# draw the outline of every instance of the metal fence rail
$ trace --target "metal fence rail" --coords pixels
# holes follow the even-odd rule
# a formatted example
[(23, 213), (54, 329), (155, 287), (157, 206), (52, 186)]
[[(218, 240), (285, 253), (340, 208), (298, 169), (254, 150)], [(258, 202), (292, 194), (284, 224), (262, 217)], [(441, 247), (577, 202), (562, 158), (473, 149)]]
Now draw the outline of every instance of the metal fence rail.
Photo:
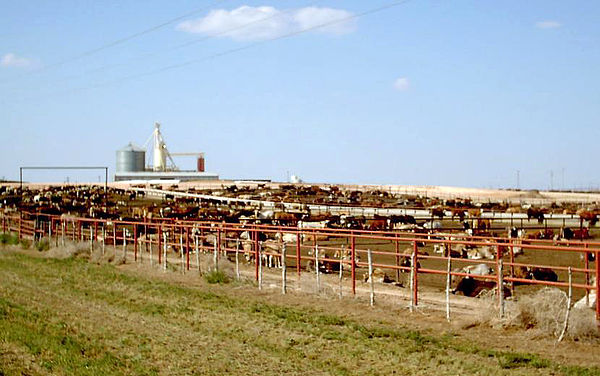
[[(514, 295), (516, 285), (534, 285), (576, 289), (588, 296), (590, 291), (595, 291), (596, 297), (600, 296), (600, 241), (561, 241), (505, 238), (442, 233), (421, 234), (409, 232), (311, 228), (201, 221), (177, 221), (171, 220), (149, 221), (118, 221), (66, 216), (56, 216), (24, 212), (16, 214), (0, 214), (2, 233), (16, 233), (19, 239), (27, 238), (36, 241), (46, 240), (55, 246), (64, 245), (66, 241), (89, 242), (92, 248), (95, 243), (123, 249), (123, 255), (133, 250), (133, 259), (148, 257), (164, 267), (171, 261), (168, 256), (174, 251), (180, 258), (183, 270), (189, 270), (194, 263), (189, 255), (201, 252), (214, 254), (215, 266), (220, 258), (235, 255), (236, 267), (242, 254), (253, 263), (255, 279), (261, 283), (263, 263), (266, 259), (295, 270), (298, 276), (309, 269), (318, 276), (320, 272), (339, 272), (341, 278), (351, 281), (351, 294), (356, 294), (360, 272), (367, 272), (371, 287), (374, 279), (373, 270), (389, 271), (398, 281), (405, 272), (410, 286), (411, 307), (419, 306), (419, 286), (423, 278), (444, 277), (447, 291), (451, 277), (468, 277), (474, 280), (494, 282), (500, 311), (502, 311), (505, 284)], [(493, 258), (471, 259), (453, 256), (450, 251), (437, 255), (421, 251), (435, 245), (449, 249), (453, 246), (486, 247), (496, 250)], [(567, 272), (576, 276), (577, 281), (545, 280), (524, 278), (516, 272), (518, 268), (549, 268), (563, 275)], [(549, 255), (558, 262), (551, 264), (516, 262), (517, 250)], [(486, 264), (494, 271), (488, 275), (476, 275), (463, 270), (452, 270), (449, 265), (460, 266)], [(596, 298), (596, 319), (600, 325), (600, 299)], [(592, 275), (596, 281), (592, 285)], [(284, 244), (287, 251), (282, 252)]]

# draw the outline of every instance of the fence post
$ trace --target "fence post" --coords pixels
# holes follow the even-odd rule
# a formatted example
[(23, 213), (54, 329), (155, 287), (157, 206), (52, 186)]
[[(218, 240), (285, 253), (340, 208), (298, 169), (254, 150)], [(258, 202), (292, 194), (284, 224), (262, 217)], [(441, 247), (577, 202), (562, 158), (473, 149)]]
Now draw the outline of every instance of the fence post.
[(572, 295), (572, 270), (570, 266), (568, 268), (568, 292), (567, 307), (565, 317), (564, 325), (561, 333), (557, 341), (557, 343), (562, 341), (567, 330), (568, 330), (568, 326), (571, 307)]
[(600, 329), (600, 251), (596, 251), (596, 324), (598, 325), (598, 329)]
[(259, 272), (261, 261), (260, 263), (259, 240), (259, 235), (257, 230), (253, 230), (255, 231), (251, 232), (251, 236), (253, 236), (255, 263), (255, 280), (259, 282)]
[(450, 297), (451, 275), (451, 252), (448, 252), (447, 259), (447, 267), (446, 288), (446, 318), (449, 323), (450, 321)]
[(162, 233), (162, 228), (161, 226), (157, 226), (157, 234), (158, 234), (157, 238), (158, 247), (157, 245), (158, 260), (158, 264), (160, 265), (162, 261), (161, 252), (161, 242), (164, 235), (163, 231)]
[(124, 226), (123, 231), (123, 263), (126, 263), (126, 229)]
[(235, 260), (236, 276), (236, 278), (239, 282), (240, 278), (239, 259), (239, 255), (240, 241), (238, 238), (236, 241)]
[(93, 236), (92, 232), (93, 230), (91, 226), (90, 226), (89, 230), (90, 234), (90, 256), (93, 252)]
[(410, 304), (409, 308), (411, 312), (413, 312), (415, 307), (415, 273), (415, 254), (416, 242), (415, 240), (413, 248), (413, 252), (411, 253), (410, 274), (410, 293), (411, 295)]
[[(589, 269), (589, 253), (586, 251), (584, 254), (584, 268), (587, 271), (584, 273), (585, 277), (585, 284), (588, 285), (590, 281), (589, 278), (589, 273), (586, 269)], [(585, 300), (586, 306), (589, 306), (589, 290), (585, 288)], [(588, 243), (587, 243), (583, 246), (588, 249)]]
[(138, 245), (137, 226), (135, 223), (133, 226), (134, 235), (134, 241), (133, 239), (134, 245), (134, 261), (137, 261)]
[(18, 239), (21, 240), (22, 238), (22, 214), (20, 211), (19, 215), (18, 228)]
[(499, 314), (500, 318), (504, 318), (504, 300), (503, 277), (503, 260), (499, 259), (497, 263), (497, 281), (498, 287), (499, 307)]
[[(163, 269), (166, 273), (167, 269), (167, 233), (165, 232), (163, 232)], [(159, 258), (160, 256), (160, 250), (159, 252)], [(160, 259), (159, 262), (160, 264)]]
[(317, 294), (320, 293), (320, 281), (319, 254), (318, 245), (315, 245), (315, 262), (316, 276), (316, 280)]
[(200, 259), (199, 255), (199, 251), (198, 236), (196, 235), (194, 235), (194, 237), (196, 261), (199, 274), (201, 274)]
[(514, 281), (512, 281), (512, 278), (514, 278), (514, 243), (512, 239), (509, 239), (510, 245), (510, 264), (511, 262), (510, 269), (510, 274), (511, 280), (510, 284), (511, 296), (513, 296), (514, 298), (515, 292), (514, 285)]
[[(144, 224), (144, 249), (143, 251), (147, 253), (149, 252), (149, 244), (151, 244), (151, 241), (148, 233), (148, 229), (146, 224)], [(140, 253), (142, 253), (141, 251)]]
[(65, 222), (63, 221), (61, 221), (61, 241), (63, 248), (65, 245)]
[(189, 272), (190, 269), (190, 256), (189, 235), (189, 228), (187, 227), (185, 227), (185, 239), (186, 261), (186, 267)]
[[(400, 280), (400, 268), (399, 270), (400, 264), (400, 259), (399, 246), (399, 242), (396, 238), (395, 243), (395, 249), (396, 269), (396, 280), (399, 284)], [(397, 234), (396, 237), (397, 239)]]
[(351, 267), (352, 289), (352, 293), (355, 297), (356, 293), (356, 258), (355, 239), (354, 234), (355, 233), (351, 232)]
[(345, 254), (345, 246), (343, 245), (342, 244), (341, 249), (339, 263), (339, 298), (342, 299), (343, 291), (343, 262)]
[(413, 273), (412, 278), (413, 276), (413, 297), (414, 307), (418, 306), (418, 248), (417, 241), (414, 241), (413, 246), (413, 252), (411, 266)]
[(373, 273), (372, 256), (372, 252), (370, 248), (367, 250), (368, 262), (368, 271), (369, 275), (370, 291), (370, 305), (374, 307), (374, 282)]
[(185, 265), (184, 256), (183, 239), (183, 235), (180, 234), (180, 249), (181, 269), (182, 274), (185, 274)]
[(219, 224), (219, 226), (217, 230), (217, 241), (216, 239), (217, 245), (217, 251), (220, 255), (221, 251), (221, 224)]
[[(135, 242), (139, 251), (139, 259), (141, 264), (143, 264), (143, 259), (144, 253), (148, 253), (148, 239), (147, 228), (145, 228), (144, 231), (144, 238), (142, 241), (141, 236), (136, 236), (135, 238)], [(139, 245), (143, 242), (143, 246)]]
[(299, 230), (297, 230), (296, 235), (297, 233), (296, 250), (296, 265), (297, 273), (299, 281), (300, 281), (301, 271), (301, 235)]
[(262, 290), (262, 282), (263, 276), (262, 263), (261, 247), (260, 243), (259, 243), (256, 250), (257, 252), (256, 260), (257, 258), (259, 272), (258, 273), (258, 286), (259, 290)]
[[(152, 238), (151, 238), (146, 229), (146, 241), (148, 245), (149, 258), (149, 262), (151, 267), (153, 266), (153, 257), (152, 244), (153, 246)], [(160, 253), (160, 250), (159, 251)]]
[(213, 259), (213, 269), (214, 271), (218, 271), (218, 246), (216, 240), (214, 244)]
[(286, 243), (284, 242), (282, 246), (281, 258), (282, 274), (282, 294), (286, 294), (286, 279), (287, 275), (286, 260)]

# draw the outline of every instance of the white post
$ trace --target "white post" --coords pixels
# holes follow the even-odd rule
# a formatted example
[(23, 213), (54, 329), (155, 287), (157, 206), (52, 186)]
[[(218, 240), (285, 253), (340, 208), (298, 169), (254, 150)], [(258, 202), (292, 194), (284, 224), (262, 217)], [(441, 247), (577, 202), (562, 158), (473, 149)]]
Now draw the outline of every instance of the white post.
[(415, 299), (414, 301), (415, 292), (414, 290), (416, 286), (415, 286), (414, 282), (415, 268), (415, 251), (413, 250), (411, 257), (410, 281), (410, 292), (411, 290), (410, 307), (409, 305), (410, 312), (413, 312), (415, 307)]
[(450, 252), (448, 252), (447, 267), (446, 289), (446, 318), (449, 323), (450, 321), (450, 296), (451, 274), (451, 259)]
[(163, 269), (166, 273), (167, 269), (167, 233), (165, 232), (163, 232)]
[(90, 236), (90, 254), (92, 254), (93, 250), (93, 230), (91, 226), (90, 226), (89, 230)]
[(342, 299), (343, 295), (343, 262), (345, 253), (345, 249), (344, 245), (342, 245), (340, 254), (339, 265), (339, 298)]
[(282, 294), (286, 294), (286, 244), (284, 243), (283, 242), (281, 256), (282, 276)]
[(148, 243), (149, 255), (149, 259), (150, 265), (152, 268), (153, 264), (152, 246), (152, 238), (147, 235), (147, 239), (146, 240)]
[(103, 257), (105, 253), (105, 249), (106, 235), (105, 227), (103, 224), (102, 226), (102, 255)]
[(315, 245), (315, 263), (316, 275), (316, 279), (317, 293), (321, 292), (320, 291), (320, 279), (319, 254), (318, 245)]
[(565, 317), (564, 325), (561, 333), (557, 341), (557, 343), (562, 341), (568, 329), (569, 318), (570, 314), (572, 298), (572, 271), (571, 267), (568, 267), (568, 292), (567, 307)]
[(217, 271), (218, 271), (218, 251), (216, 239), (214, 245), (213, 260), (214, 270)]
[(240, 242), (238, 239), (236, 242), (235, 259), (236, 277), (236, 278), (239, 282), (240, 278), (239, 259), (239, 252)]
[(499, 306), (499, 312), (500, 318), (504, 318), (504, 298), (503, 277), (503, 260), (500, 259), (498, 262), (498, 284)]
[(183, 238), (181, 234), (180, 236), (180, 249), (181, 261), (181, 268), (182, 274), (185, 274), (185, 262), (183, 244)]
[(196, 261), (199, 274), (200, 273), (201, 273), (200, 261), (199, 252), (198, 239), (198, 235), (194, 236), (195, 248)]
[(127, 262), (126, 261), (126, 230), (127, 229), (123, 228), (123, 263)]
[(65, 222), (63, 221), (61, 221), (61, 241), (63, 248), (65, 245)]
[(370, 287), (370, 305), (374, 307), (374, 283), (373, 272), (372, 257), (372, 253), (371, 249), (367, 249), (368, 261), (368, 268)]
[(262, 284), (263, 274), (262, 265), (262, 261), (261, 248), (262, 246), (259, 242), (258, 251), (258, 255), (257, 255), (259, 266), (258, 285), (259, 290), (262, 290)]

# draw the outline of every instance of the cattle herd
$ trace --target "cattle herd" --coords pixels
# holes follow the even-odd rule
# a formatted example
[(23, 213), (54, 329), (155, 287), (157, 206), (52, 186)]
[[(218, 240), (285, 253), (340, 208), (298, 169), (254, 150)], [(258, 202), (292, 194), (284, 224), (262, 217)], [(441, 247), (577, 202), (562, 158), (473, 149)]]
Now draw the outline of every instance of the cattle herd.
[[(260, 185), (254, 186), (232, 185), (210, 190), (189, 189), (181, 190), (172, 185), (167, 190), (204, 195), (209, 197), (181, 197), (167, 192), (163, 197), (153, 197), (141, 189), (123, 189), (95, 186), (51, 186), (21, 189), (13, 186), (0, 186), (0, 208), (5, 214), (24, 213), (29, 216), (42, 214), (110, 220), (155, 222), (168, 221), (210, 221), (215, 223), (239, 225), (239, 230), (224, 234), (223, 248), (236, 247), (242, 251), (248, 262), (255, 262), (251, 234), (242, 228), (247, 224), (288, 226), (299, 229), (332, 229), (415, 233), (434, 241), (448, 241), (428, 244), (418, 244), (420, 254), (482, 261), (481, 265), (473, 263), (455, 270), (461, 277), (453, 281), (453, 292), (473, 297), (495, 286), (495, 281), (469, 278), (468, 275), (484, 276), (494, 274), (493, 270), (485, 261), (494, 259), (508, 250), (496, 244), (500, 240), (474, 245), (459, 240), (479, 236), (513, 239), (510, 251), (514, 257), (521, 256), (522, 246), (536, 240), (545, 239), (557, 242), (573, 239), (591, 239), (600, 211), (600, 206), (581, 207), (566, 203), (552, 203), (546, 206), (517, 205), (504, 202), (474, 202), (468, 199), (447, 200), (406, 194), (395, 194), (379, 190), (351, 190), (336, 186), (281, 185), (276, 186)], [(260, 261), (269, 267), (281, 267), (280, 255), (283, 247), (309, 240), (292, 233), (274, 231), (262, 233), (260, 241), (264, 251)], [(424, 218), (410, 215), (357, 215), (350, 211), (343, 213), (312, 212), (310, 206), (314, 204), (353, 208), (419, 209), (428, 213)], [(338, 260), (349, 260), (348, 248), (343, 245), (334, 250), (322, 249), (319, 267), (323, 273), (337, 272), (342, 264)], [(523, 280), (558, 281), (558, 275), (550, 268), (518, 266), (512, 272), (514, 276)], [(529, 227), (497, 225), (489, 218), (482, 216), (485, 212), (523, 214)], [(544, 220), (548, 214), (570, 214), (578, 218), (581, 226), (547, 226)], [(192, 234), (201, 237), (201, 242), (208, 249), (218, 241), (214, 232), (197, 230)], [(377, 267), (371, 276), (381, 282), (403, 283)], [(315, 248), (306, 247), (303, 268), (314, 269)], [(399, 266), (410, 268), (413, 248), (402, 251)], [(364, 266), (364, 254), (357, 254), (357, 263)], [(294, 203), (296, 209), (291, 210), (282, 203)], [(140, 238), (153, 236), (152, 233), (140, 233)], [(263, 206), (263, 202), (272, 202), (270, 207)], [(316, 242), (316, 236), (310, 240)]]
[[(541, 224), (547, 214), (568, 214), (577, 216), (588, 226), (595, 226), (600, 214), (600, 205), (590, 205), (586, 207), (571, 203), (552, 203), (539, 207), (503, 202), (475, 202), (469, 199), (442, 199), (406, 194), (395, 194), (379, 190), (349, 190), (336, 186), (281, 185), (274, 187), (260, 184), (254, 187), (231, 185), (216, 189), (199, 190), (192, 188), (180, 191), (176, 185), (168, 187), (171, 191), (212, 195), (214, 199), (207, 198), (179, 197), (167, 194), (165, 199), (148, 198), (144, 191), (109, 187), (106, 191), (100, 186), (48, 186), (37, 189), (21, 188), (5, 185), (0, 187), (0, 208), (5, 212), (22, 211), (58, 215), (67, 214), (93, 218), (114, 219), (146, 219), (161, 218), (187, 220), (209, 220), (236, 223), (243, 221), (251, 221), (258, 223), (296, 226), (299, 221), (310, 222), (326, 221), (329, 227), (377, 230), (402, 229), (436, 226), (425, 219), (419, 223), (412, 215), (336, 215), (310, 212), (309, 204), (331, 205), (352, 208), (422, 209), (428, 211), (431, 218), (456, 220), (462, 223), (467, 219), (479, 220), (477, 228), (484, 230), (490, 228), (490, 221), (480, 217), (483, 212), (526, 214), (528, 221), (536, 220)], [(266, 209), (260, 204), (237, 201), (224, 201), (218, 198), (234, 198), (242, 200), (268, 201), (274, 203), (274, 207)], [(290, 211), (285, 209), (282, 203), (297, 203), (298, 210)]]

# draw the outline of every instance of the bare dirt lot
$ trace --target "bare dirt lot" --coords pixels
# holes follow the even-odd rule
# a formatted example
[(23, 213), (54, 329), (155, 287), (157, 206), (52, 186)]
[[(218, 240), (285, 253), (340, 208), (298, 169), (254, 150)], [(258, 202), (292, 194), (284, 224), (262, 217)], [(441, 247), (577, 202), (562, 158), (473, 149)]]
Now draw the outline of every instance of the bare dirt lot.
[(425, 308), (411, 314), (404, 306), (379, 297), (375, 307), (368, 307), (363, 294), (357, 299), (347, 296), (339, 300), (334, 290), (308, 294), (310, 280), (298, 286), (291, 285), (289, 294), (282, 295), (274, 273), (267, 273), (263, 290), (259, 291), (252, 281), (233, 281), (220, 285), (210, 284), (196, 273), (180, 274), (174, 262), (166, 273), (156, 266), (128, 261), (123, 265), (108, 264), (109, 258), (80, 256), (61, 258), (74, 252), (57, 249), (44, 253), (7, 247), (0, 251), (0, 374), (329, 374), (600, 374), (597, 342), (576, 342), (568, 340), (556, 345), (555, 338), (540, 336), (537, 332), (512, 329), (495, 329), (457, 313), (449, 325), (439, 311)]

